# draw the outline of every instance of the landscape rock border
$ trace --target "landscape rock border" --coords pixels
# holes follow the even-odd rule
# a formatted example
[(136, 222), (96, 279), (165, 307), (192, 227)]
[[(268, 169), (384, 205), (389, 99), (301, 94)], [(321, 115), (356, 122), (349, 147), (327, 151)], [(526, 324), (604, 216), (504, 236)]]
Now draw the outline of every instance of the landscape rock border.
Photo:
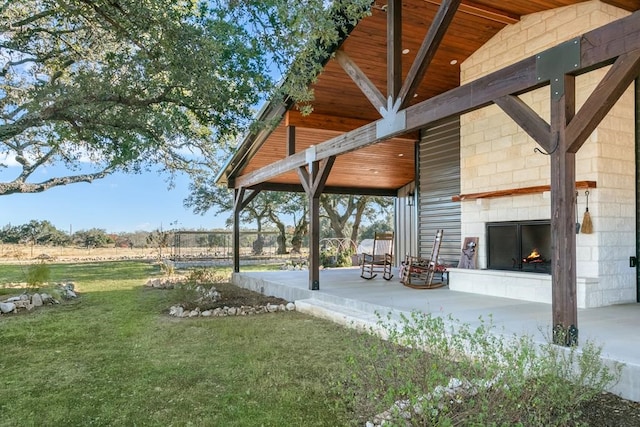
[[(53, 305), (60, 304), (60, 301), (50, 294), (45, 292), (39, 293), (40, 292), (29, 293), (25, 291), (19, 295), (6, 298), (0, 302), (0, 315), (16, 314), (21, 310), (31, 311), (35, 308), (47, 305)], [(62, 298), (67, 299), (78, 298), (75, 289), (75, 284), (72, 282), (58, 283), (54, 286), (54, 292)], [(14, 287), (27, 288), (27, 284), (9, 284), (10, 287)]]
[[(295, 311), (296, 307), (294, 302), (288, 302), (280, 304), (273, 304), (269, 303), (265, 305), (231, 307), (227, 306), (203, 310), (199, 307), (192, 309), (187, 309), (182, 305), (174, 305), (169, 308), (169, 315), (173, 317), (183, 318), (204, 317), (213, 317), (244, 316), (271, 313)], [(186, 277), (182, 276), (169, 276), (171, 277), (153, 278), (148, 279), (144, 286), (159, 289), (172, 289), (186, 284)], [(217, 289), (213, 285), (209, 288), (201, 285), (197, 285), (193, 288), (199, 295), (195, 302), (205, 305), (219, 301), (221, 296)]]
[(202, 317), (216, 317), (239, 316), (244, 316), (280, 312), (295, 311), (295, 305), (292, 301), (285, 304), (268, 304), (264, 306), (250, 306), (230, 307), (226, 306), (221, 308), (216, 308), (212, 310), (201, 310), (198, 308), (191, 310), (186, 310), (180, 305), (171, 306), (169, 310), (169, 315), (175, 317), (183, 318)]

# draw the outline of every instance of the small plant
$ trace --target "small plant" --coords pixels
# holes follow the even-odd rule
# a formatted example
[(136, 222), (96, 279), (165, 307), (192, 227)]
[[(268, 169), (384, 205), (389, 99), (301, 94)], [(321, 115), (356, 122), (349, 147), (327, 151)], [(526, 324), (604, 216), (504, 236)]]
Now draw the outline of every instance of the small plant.
[(166, 276), (170, 277), (174, 275), (175, 273), (175, 266), (164, 262), (160, 262), (159, 264), (161, 272)]
[(195, 284), (208, 284), (219, 283), (227, 280), (228, 279), (214, 269), (208, 268), (199, 268), (190, 271), (187, 277), (187, 282)]
[(26, 273), (26, 277), (27, 289), (30, 291), (35, 291), (39, 290), (40, 286), (46, 283), (50, 280), (50, 268), (44, 259), (38, 263), (29, 266)]
[(351, 257), (354, 251), (350, 250), (339, 250), (333, 247), (328, 247), (330, 248), (325, 249), (320, 252), (320, 263), (324, 268), (331, 267), (345, 267), (352, 266), (352, 262)]
[(379, 414), (373, 423), (380, 424), (382, 420), (391, 425), (567, 425), (579, 418), (581, 404), (588, 401), (619, 379), (622, 366), (607, 367), (600, 359), (601, 349), (588, 341), (581, 349), (558, 347), (552, 344), (536, 344), (531, 337), (505, 336), (496, 334), (491, 320), (480, 319), (480, 326), (473, 328), (450, 317), (446, 318), (414, 312), (410, 317), (403, 316), (397, 321), (378, 319), (377, 333), (387, 337), (386, 343), (365, 335), (363, 343), (369, 357), (351, 358), (351, 388), (352, 403), (359, 413)]

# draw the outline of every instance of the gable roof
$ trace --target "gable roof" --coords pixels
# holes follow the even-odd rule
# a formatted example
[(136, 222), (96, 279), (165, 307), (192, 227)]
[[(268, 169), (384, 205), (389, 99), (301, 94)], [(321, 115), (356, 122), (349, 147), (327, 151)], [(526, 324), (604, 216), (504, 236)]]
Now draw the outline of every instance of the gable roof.
[[(299, 153), (312, 146), (380, 119), (380, 114), (336, 59), (330, 59), (313, 87), (315, 96), (312, 115), (302, 116), (290, 101), (273, 102), (264, 107), (257, 119), (283, 119), (275, 129), (248, 135), (218, 177), (218, 181), (234, 188), (235, 178), (267, 166), (287, 156), (288, 126), (295, 127), (295, 152)], [(410, 101), (410, 106), (460, 86), (460, 64), (507, 25), (517, 23), (523, 15), (580, 3), (581, 0), (479, 0), (462, 2), (425, 75)], [(393, 195), (398, 189), (415, 179), (415, 143), (420, 136), (414, 132), (338, 156), (327, 180), (325, 192)], [(372, 6), (372, 15), (361, 20), (345, 39), (340, 48), (382, 94), (387, 94), (387, 26), (386, 1), (377, 0)], [(434, 0), (404, 0), (402, 11), (402, 48), (407, 51), (402, 57), (402, 76), (406, 77), (441, 2)], [(285, 171), (261, 184), (262, 189), (302, 190), (296, 171)], [(640, 0), (612, 0), (603, 2), (630, 11), (640, 10)]]

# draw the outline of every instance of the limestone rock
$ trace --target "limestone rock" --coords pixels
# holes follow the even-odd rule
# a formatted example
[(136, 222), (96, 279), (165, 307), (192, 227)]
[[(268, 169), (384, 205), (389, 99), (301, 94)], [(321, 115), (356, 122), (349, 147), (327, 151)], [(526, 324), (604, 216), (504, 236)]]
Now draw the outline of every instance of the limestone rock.
[(45, 293), (41, 293), (40, 296), (42, 300), (43, 304), (52, 304), (56, 303), (55, 299), (49, 294)]
[(41, 295), (37, 293), (34, 293), (31, 298), (31, 303), (34, 305), (32, 306), (38, 307), (43, 305), (43, 301)]
[(182, 315), (184, 311), (183, 307), (179, 306), (172, 306), (170, 309), (169, 314), (173, 316), (180, 317), (182, 317)]
[(31, 310), (33, 307), (29, 299), (23, 300), (25, 299), (22, 299), (18, 301), (14, 301), (13, 304), (14, 304), (16, 309), (19, 308), (23, 308), (29, 310)]
[(16, 309), (16, 305), (12, 302), (0, 302), (0, 312), (5, 314), (8, 313), (14, 312)]

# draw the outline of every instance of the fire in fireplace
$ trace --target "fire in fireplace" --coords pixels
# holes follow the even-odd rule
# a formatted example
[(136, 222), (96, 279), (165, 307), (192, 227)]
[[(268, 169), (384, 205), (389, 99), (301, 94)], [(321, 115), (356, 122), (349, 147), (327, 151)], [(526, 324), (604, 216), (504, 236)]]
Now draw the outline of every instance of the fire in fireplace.
[(535, 221), (516, 221), (487, 223), (487, 269), (522, 271), (550, 274), (551, 270), (551, 263), (549, 259), (551, 247), (550, 220), (537, 220)]

